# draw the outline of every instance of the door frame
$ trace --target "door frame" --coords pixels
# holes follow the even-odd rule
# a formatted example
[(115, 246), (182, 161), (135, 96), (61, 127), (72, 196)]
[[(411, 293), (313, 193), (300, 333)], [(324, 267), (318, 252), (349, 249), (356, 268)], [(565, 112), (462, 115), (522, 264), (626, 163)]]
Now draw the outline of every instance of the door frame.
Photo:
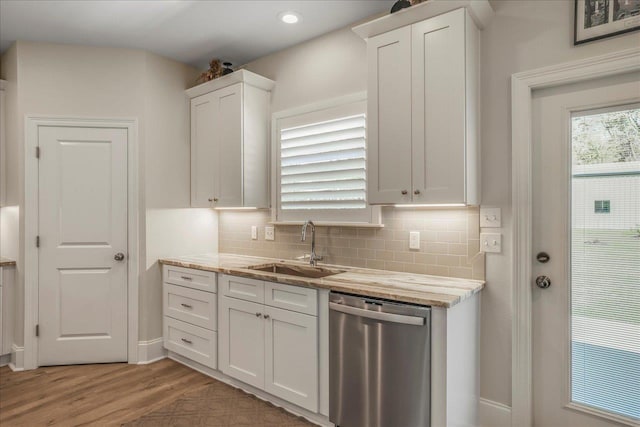
[(35, 328), (38, 323), (39, 310), (38, 305), (39, 283), (39, 252), (35, 244), (38, 233), (39, 214), (38, 181), (38, 160), (35, 155), (38, 144), (38, 130), (39, 126), (70, 127), (120, 128), (127, 130), (127, 176), (127, 241), (128, 245), (127, 300), (127, 362), (133, 364), (138, 363), (138, 339), (139, 321), (138, 312), (139, 288), (138, 277), (139, 255), (139, 241), (138, 133), (138, 119), (65, 117), (25, 115), (25, 120), (24, 221), (24, 357), (24, 370), (36, 369), (38, 365), (38, 340), (35, 334)]
[(512, 75), (511, 84), (512, 106), (512, 215), (513, 219), (512, 294), (512, 396), (511, 426), (531, 426), (533, 421), (532, 344), (532, 291), (531, 262), (533, 258), (532, 243), (532, 175), (533, 171), (532, 156), (532, 94), (534, 90), (626, 73), (640, 70), (640, 49), (634, 48), (608, 54), (519, 73)]

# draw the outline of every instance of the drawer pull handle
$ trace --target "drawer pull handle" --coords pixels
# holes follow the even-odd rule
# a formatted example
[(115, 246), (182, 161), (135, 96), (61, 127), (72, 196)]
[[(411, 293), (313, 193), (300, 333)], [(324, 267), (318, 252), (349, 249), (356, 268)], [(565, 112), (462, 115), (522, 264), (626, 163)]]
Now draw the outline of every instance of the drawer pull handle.
[(187, 276), (181, 276), (181, 279), (186, 280), (187, 280), (191, 281), (192, 279), (191, 277)]
[(185, 338), (181, 338), (182, 341), (188, 344), (192, 344), (192, 341)]
[(181, 307), (182, 306), (186, 308), (191, 309), (193, 308), (192, 305), (187, 304), (183, 303), (181, 303)]

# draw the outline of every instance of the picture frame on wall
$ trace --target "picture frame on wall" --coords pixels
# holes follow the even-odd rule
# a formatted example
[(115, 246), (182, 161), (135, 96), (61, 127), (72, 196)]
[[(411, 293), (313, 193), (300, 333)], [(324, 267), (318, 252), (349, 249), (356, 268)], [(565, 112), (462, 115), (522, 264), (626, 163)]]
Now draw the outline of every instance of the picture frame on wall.
[(640, 29), (640, 0), (575, 0), (575, 8), (574, 45), (578, 45), (584, 43), (638, 30)]

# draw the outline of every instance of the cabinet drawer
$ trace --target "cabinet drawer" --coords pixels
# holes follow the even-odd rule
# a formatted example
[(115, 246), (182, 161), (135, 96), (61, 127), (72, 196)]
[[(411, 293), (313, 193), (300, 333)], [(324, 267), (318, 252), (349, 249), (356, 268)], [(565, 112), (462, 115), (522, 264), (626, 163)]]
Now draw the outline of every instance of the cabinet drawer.
[(222, 275), (221, 280), (222, 294), (230, 297), (258, 303), (264, 303), (264, 288), (265, 284), (263, 281), (252, 279), (226, 275)]
[(217, 286), (216, 273), (167, 265), (165, 265), (163, 269), (163, 281), (169, 283), (209, 292), (217, 292)]
[(217, 330), (217, 295), (213, 293), (195, 290), (184, 287), (171, 284), (165, 283), (163, 287), (163, 292), (164, 314), (173, 318), (180, 320), (211, 330)]
[(217, 333), (213, 331), (196, 326), (165, 316), (164, 319), (164, 345), (166, 349), (188, 358), (210, 368), (217, 369)]
[(269, 282), (265, 282), (265, 304), (271, 306), (284, 309), (317, 316), (317, 290), (309, 288)]

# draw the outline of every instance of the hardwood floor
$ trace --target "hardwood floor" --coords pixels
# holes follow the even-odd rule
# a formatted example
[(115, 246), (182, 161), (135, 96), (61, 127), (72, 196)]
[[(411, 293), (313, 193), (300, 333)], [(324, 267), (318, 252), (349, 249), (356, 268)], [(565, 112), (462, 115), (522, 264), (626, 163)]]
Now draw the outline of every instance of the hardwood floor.
[(7, 366), (0, 368), (0, 426), (77, 426), (82, 425), (117, 426), (132, 421), (172, 403), (186, 393), (203, 389), (215, 380), (171, 360), (165, 359), (149, 365), (139, 365), (117, 364), (46, 367), (24, 372), (12, 372)]

